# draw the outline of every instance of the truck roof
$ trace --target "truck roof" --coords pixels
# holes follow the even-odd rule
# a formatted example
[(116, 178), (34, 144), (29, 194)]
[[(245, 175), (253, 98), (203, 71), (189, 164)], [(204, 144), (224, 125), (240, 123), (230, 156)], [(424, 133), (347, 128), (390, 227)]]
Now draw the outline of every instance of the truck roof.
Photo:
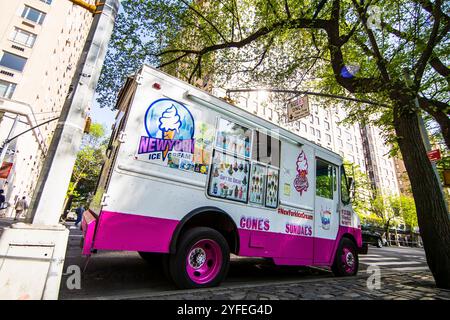
[[(305, 138), (283, 128), (246, 110), (231, 104), (224, 100), (211, 94), (208, 92), (192, 85), (173, 76), (151, 66), (146, 64), (144, 64), (140, 70), (134, 75), (128, 77), (118, 96), (116, 108), (118, 109), (121, 100), (129, 100), (133, 96), (136, 89), (136, 85), (133, 85), (135, 79), (146, 72), (157, 75), (167, 81), (181, 87), (186, 90), (184, 96), (189, 100), (202, 104), (209, 104), (229, 112), (236, 114), (242, 118), (254, 123), (258, 126), (271, 130), (275, 130), (279, 132), (279, 136), (291, 142), (303, 145), (309, 145), (334, 158), (340, 165), (343, 161), (342, 157), (338, 154)], [(197, 102), (196, 100), (201, 100), (201, 102)]]

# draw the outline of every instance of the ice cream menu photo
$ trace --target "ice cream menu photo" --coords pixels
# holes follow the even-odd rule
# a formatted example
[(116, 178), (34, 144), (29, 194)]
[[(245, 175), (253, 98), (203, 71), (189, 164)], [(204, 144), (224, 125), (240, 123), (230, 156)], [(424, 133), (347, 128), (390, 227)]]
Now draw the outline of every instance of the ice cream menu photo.
[(211, 196), (229, 199), (234, 201), (247, 202), (249, 167), (249, 161), (241, 159), (235, 156), (231, 156), (219, 151), (215, 151), (213, 158), (208, 194)]
[(278, 189), (279, 177), (279, 173), (278, 169), (276, 169), (268, 167), (267, 176), (266, 197), (266, 206), (268, 207), (275, 208), (277, 207), (278, 199)]
[(266, 167), (261, 165), (256, 164), (252, 164), (251, 172), (250, 185), (250, 196), (249, 201), (253, 203), (262, 205), (264, 200), (264, 184), (266, 173)]

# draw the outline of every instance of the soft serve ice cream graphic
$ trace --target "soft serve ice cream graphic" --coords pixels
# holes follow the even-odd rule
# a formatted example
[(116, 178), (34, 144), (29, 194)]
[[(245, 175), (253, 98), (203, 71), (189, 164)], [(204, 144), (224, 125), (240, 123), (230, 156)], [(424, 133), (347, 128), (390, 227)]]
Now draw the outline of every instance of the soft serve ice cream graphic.
[[(160, 124), (159, 129), (161, 130), (162, 134), (164, 140), (173, 140), (181, 125), (180, 117), (178, 114), (176, 107), (172, 105), (164, 111), (159, 119)], [(167, 144), (165, 149), (163, 152), (163, 159), (165, 159), (169, 150), (169, 144)]]
[(306, 156), (303, 150), (302, 150), (298, 156), (297, 158), (296, 165), (297, 175), (294, 181), (294, 186), (297, 191), (302, 195), (303, 192), (306, 192), (309, 186), (307, 175), (308, 175), (308, 161)]

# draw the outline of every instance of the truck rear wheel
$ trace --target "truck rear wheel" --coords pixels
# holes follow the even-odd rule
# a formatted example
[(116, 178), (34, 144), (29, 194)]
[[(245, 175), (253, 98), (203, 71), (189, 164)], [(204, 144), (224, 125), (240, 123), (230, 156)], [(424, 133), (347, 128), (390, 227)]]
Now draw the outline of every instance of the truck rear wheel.
[(337, 250), (335, 257), (334, 262), (331, 268), (335, 276), (352, 276), (357, 274), (359, 265), (358, 254), (357, 249), (355, 243), (351, 240), (347, 238), (342, 238)]
[(213, 229), (204, 227), (197, 227), (187, 231), (181, 238), (175, 254), (171, 255), (168, 262), (169, 271), (172, 279), (179, 288), (200, 288), (217, 286), (225, 277), (228, 271), (229, 265), (230, 253), (228, 245), (223, 236), (217, 231)]

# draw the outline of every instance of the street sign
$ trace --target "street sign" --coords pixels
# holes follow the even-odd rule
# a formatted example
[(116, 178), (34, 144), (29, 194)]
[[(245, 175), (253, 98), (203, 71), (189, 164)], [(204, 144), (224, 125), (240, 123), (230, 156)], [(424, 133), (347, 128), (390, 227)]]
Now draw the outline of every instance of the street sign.
[(297, 97), (289, 102), (288, 105), (287, 114), (288, 118), (288, 122), (292, 122), (308, 116), (310, 115), (309, 105), (308, 100), (308, 96), (304, 95), (306, 96), (301, 97)]
[(439, 149), (434, 149), (436, 150), (432, 150), (428, 152), (427, 151), (427, 155), (430, 161), (437, 161), (441, 159), (441, 154)]

